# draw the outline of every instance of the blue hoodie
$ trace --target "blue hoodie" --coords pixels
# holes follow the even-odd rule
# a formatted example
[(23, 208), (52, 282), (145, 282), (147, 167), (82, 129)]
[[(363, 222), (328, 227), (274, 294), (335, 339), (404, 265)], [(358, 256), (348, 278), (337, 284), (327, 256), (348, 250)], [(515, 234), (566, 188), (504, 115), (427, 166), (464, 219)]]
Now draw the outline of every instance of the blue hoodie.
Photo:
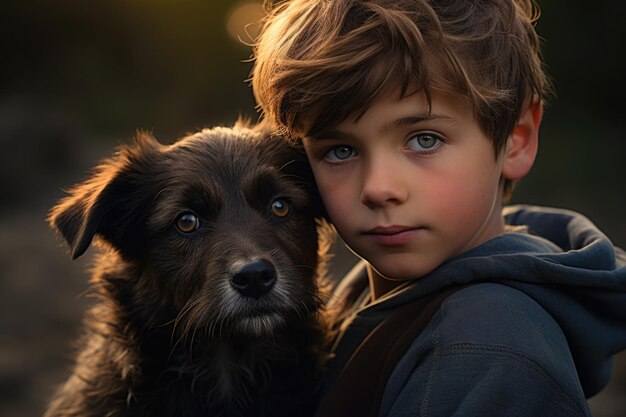
[(367, 278), (364, 263), (359, 264), (337, 287), (338, 298), (354, 300), (335, 348), (336, 357), (329, 365), (329, 381), (339, 373), (342, 365), (367, 335), (391, 310), (449, 285), (472, 284), (449, 296), (397, 364), (387, 383), (379, 415), (387, 417), (422, 416), (590, 416), (586, 399), (594, 395), (606, 385), (611, 374), (612, 355), (626, 348), (626, 253), (614, 246), (588, 219), (572, 211), (526, 206), (513, 206), (504, 209), (505, 220), (511, 230), (444, 263), (428, 275), (404, 285), (372, 303), (368, 302)]

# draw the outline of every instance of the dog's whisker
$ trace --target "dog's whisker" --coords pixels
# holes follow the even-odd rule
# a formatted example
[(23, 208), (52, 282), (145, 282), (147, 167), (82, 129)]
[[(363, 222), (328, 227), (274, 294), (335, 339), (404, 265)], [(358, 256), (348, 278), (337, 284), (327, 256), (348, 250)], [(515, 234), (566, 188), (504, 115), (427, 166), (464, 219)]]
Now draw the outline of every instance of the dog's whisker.
[(218, 333), (218, 339), (221, 340), (223, 339), (223, 326), (225, 322), (225, 320), (220, 317), (222, 317), (222, 313), (224, 309), (222, 308), (220, 311), (217, 319), (219, 327), (218, 328), (219, 332)]
[(198, 301), (198, 296), (190, 298), (177, 315), (173, 321), (174, 323), (172, 331), (173, 335), (176, 332), (177, 328), (180, 324), (180, 323), (185, 317), (195, 306)]
[(306, 269), (311, 270), (316, 270), (316, 267), (308, 265), (300, 264), (296, 264), (295, 263), (294, 268)]
[(194, 318), (194, 322), (193, 331), (191, 335), (190, 346), (190, 358), (192, 355), (192, 347), (194, 346), (194, 342), (198, 329), (199, 329), (202, 322), (202, 319), (206, 313), (203, 312), (199, 313), (200, 317), (201, 318)]
[(160, 324), (155, 324), (154, 327), (159, 328), (163, 328), (173, 326), (175, 327), (175, 324), (177, 320), (177, 318), (173, 318)]
[(177, 329), (181, 322), (188, 315), (193, 311), (193, 309), (199, 301), (199, 297), (195, 296), (190, 299), (181, 310), (178, 314), (174, 320), (174, 324), (171, 333), (171, 338), (170, 342), (172, 346), (171, 350), (173, 353), (175, 349), (179, 344), (184, 339), (187, 332), (186, 327), (189, 321), (186, 321), (182, 331), (176, 342), (172, 343), (175, 337), (176, 337)]

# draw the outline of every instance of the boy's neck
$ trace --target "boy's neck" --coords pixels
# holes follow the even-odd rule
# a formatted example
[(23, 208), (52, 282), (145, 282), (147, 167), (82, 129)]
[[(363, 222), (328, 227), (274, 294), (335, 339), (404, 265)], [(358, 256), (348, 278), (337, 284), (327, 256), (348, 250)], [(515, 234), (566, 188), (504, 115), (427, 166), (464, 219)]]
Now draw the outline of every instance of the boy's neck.
[(401, 280), (394, 281), (384, 277), (380, 274), (369, 264), (367, 266), (367, 270), (370, 288), (370, 297), (372, 302), (376, 300), (402, 284), (407, 281)]

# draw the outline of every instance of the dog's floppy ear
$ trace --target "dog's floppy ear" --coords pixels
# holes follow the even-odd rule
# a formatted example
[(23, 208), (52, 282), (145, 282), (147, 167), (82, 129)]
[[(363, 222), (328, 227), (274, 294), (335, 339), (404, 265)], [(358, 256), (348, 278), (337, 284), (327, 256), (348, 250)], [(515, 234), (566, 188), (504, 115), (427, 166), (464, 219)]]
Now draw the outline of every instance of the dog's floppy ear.
[(137, 249), (138, 241), (143, 233), (144, 222), (142, 206), (146, 206), (154, 198), (156, 183), (154, 167), (158, 167), (158, 160), (161, 155), (161, 145), (147, 133), (139, 133), (133, 144), (120, 147), (114, 156), (100, 165), (89, 179), (69, 190), (68, 196), (64, 198), (52, 209), (48, 220), (52, 227), (58, 231), (69, 245), (74, 259), (82, 255), (89, 246), (96, 233), (125, 255), (132, 255)]

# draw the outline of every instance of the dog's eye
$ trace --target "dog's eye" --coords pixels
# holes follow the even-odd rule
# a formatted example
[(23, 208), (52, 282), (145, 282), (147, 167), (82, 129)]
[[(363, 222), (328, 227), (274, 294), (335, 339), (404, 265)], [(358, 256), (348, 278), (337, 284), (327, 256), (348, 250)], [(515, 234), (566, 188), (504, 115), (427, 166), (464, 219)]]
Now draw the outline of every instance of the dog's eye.
[(187, 212), (178, 216), (176, 220), (176, 226), (179, 231), (187, 234), (191, 233), (195, 231), (199, 228), (200, 224), (199, 218), (195, 214)]
[(271, 207), (271, 213), (275, 216), (280, 218), (284, 218), (288, 215), (290, 211), (290, 207), (288, 201), (284, 199), (277, 199), (272, 202)]

